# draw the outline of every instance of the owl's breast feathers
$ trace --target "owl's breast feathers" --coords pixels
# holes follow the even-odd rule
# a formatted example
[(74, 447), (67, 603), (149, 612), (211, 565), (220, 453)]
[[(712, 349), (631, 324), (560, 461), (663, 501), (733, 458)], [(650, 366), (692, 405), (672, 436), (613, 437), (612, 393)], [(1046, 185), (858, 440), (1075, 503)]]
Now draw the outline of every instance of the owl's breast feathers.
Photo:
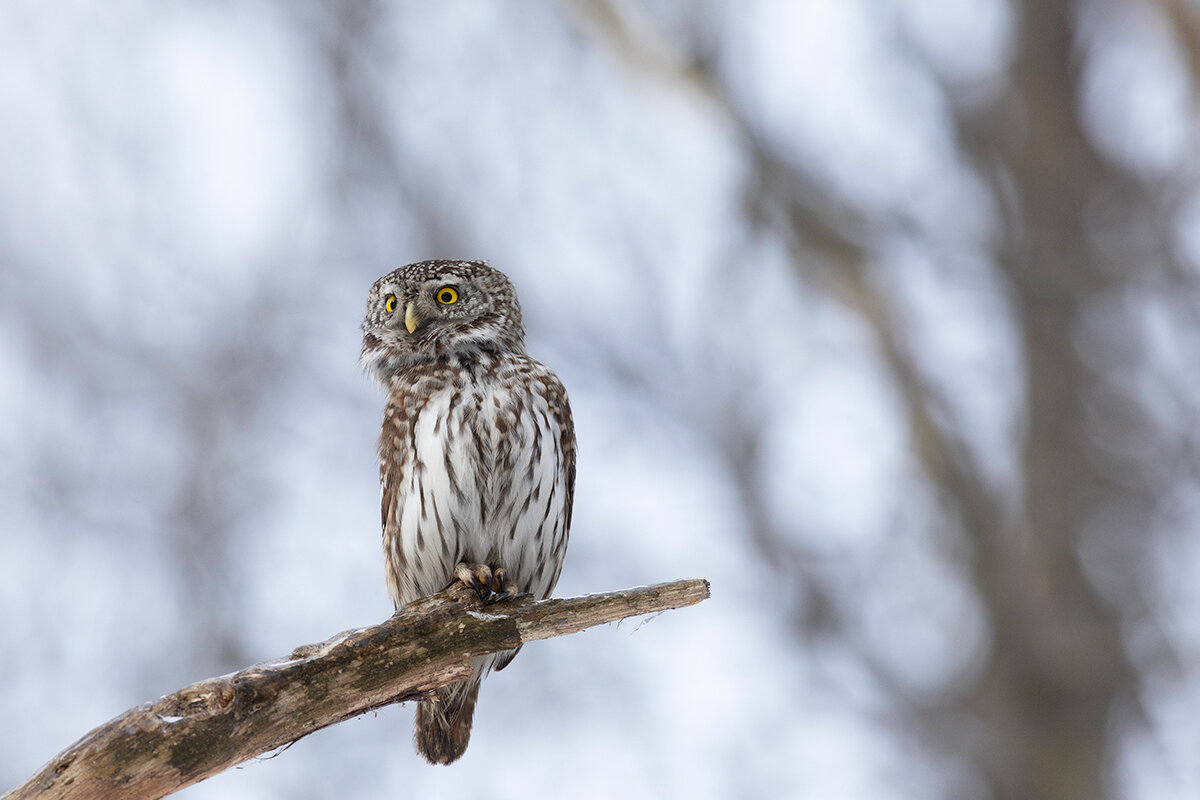
[(504, 567), (518, 590), (548, 597), (560, 573), (570, 527), (575, 471), (575, 436), (565, 389), (551, 370), (523, 355), (508, 354), (467, 363), (439, 362), (418, 365), (396, 377), (391, 384), (380, 441), (383, 531), (389, 590), (398, 606), (446, 587), (453, 579), (453, 566), (461, 561)]

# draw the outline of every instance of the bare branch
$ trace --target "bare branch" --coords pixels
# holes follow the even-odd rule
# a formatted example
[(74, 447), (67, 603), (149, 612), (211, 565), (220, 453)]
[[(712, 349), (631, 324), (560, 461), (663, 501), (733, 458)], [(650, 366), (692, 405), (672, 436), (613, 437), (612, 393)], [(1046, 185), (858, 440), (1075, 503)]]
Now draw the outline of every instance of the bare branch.
[(611, 593), (537, 602), (527, 595), (499, 605), (481, 606), (473, 593), (461, 584), (405, 607), (380, 625), (347, 631), (321, 643), (298, 648), (288, 657), (256, 665), (230, 675), (201, 681), (151, 703), (137, 706), (92, 731), (48, 763), (39, 773), (1, 799), (122, 797), (131, 800), (156, 799), (205, 779), (246, 760), (295, 741), (319, 729), (390, 704), (419, 698), (424, 692), (470, 676), (471, 658), (629, 617), (692, 605), (710, 596), (707, 580), (692, 579)]

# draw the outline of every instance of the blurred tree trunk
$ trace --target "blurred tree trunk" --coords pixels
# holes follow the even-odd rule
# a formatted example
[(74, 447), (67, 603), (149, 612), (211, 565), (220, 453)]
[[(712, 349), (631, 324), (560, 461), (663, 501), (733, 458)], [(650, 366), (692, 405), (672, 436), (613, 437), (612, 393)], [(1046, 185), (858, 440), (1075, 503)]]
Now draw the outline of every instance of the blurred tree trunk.
[[(1138, 202), (1127, 181), (1098, 156), (1081, 127), (1077, 110), (1079, 61), (1074, 46), (1076, 7), (1067, 0), (1042, 0), (1024, 3), (1011, 85), (993, 109), (960, 109), (961, 146), (988, 177), (1003, 218), (1002, 238), (993, 254), (1011, 283), (1025, 360), (1027, 430), (1022, 452), (1023, 494), (1020, 514), (1006, 513), (1006, 503), (964, 451), (965, 433), (938, 421), (936, 390), (927, 383), (887, 295), (870, 279), (869, 256), (892, 223), (842, 203), (787, 159), (777, 157), (753, 117), (725, 87), (713, 62), (696, 53), (700, 74), (672, 73), (672, 62), (633, 35), (614, 4), (593, 0), (581, 3), (608, 44), (635, 69), (655, 69), (685, 89), (699, 89), (731, 118), (752, 164), (747, 204), (750, 227), (761, 221), (789, 247), (797, 274), (856, 310), (877, 332), (880, 350), (902, 396), (918, 460), (971, 539), (969, 571), (990, 619), (992, 639), (980, 677), (968, 692), (934, 699), (913, 697), (890, 679), (886, 666), (872, 665), (901, 708), (912, 708), (924, 724), (921, 736), (977, 768), (997, 800), (1089, 800), (1113, 795), (1111, 765), (1117, 728), (1109, 723), (1115, 701), (1134, 696), (1137, 675), (1120, 643), (1121, 610), (1105, 601), (1084, 571), (1079, 548), (1102, 498), (1126, 509), (1146, 508), (1145, 497), (1105, 479), (1103, 457), (1091, 443), (1088, 401), (1098, 380), (1077, 350), (1081, 316), (1098, 295), (1119, 288), (1130, 276), (1110, 269), (1088, 237), (1087, 217), (1101, 196)], [(795, 575), (811, 591), (820, 586), (822, 575)], [(767, 557), (775, 566), (790, 570), (804, 560)], [(972, 728), (964, 736), (964, 711)], [(1152, 528), (1146, 515), (1140, 533)], [(735, 447), (728, 459), (738, 465)]]
[(1088, 207), (1115, 179), (1086, 138), (1077, 116), (1078, 78), (1073, 45), (1073, 4), (1064, 0), (1025, 2), (1013, 90), (985, 137), (966, 141), (983, 163), (1000, 159), (1002, 175), (1012, 181), (1015, 192), (995, 183), (997, 198), (1013, 197), (999, 260), (1014, 288), (1026, 358), (1028, 431), (1024, 449), (1024, 529), (1013, 532), (1000, 527), (976, 532), (979, 587), (992, 614), (993, 634), (991, 660), (968, 704), (989, 729), (975, 760), (986, 774), (997, 799), (1056, 798), (1080, 800), (1112, 796), (1109, 717), (1116, 699), (1133, 694), (1135, 674), (1121, 646), (1118, 611), (1103, 600), (1083, 571), (1079, 548), (1099, 491), (1114, 491), (1097, 475), (1096, 454), (1089, 453), (1086, 400), (1093, 379), (1076, 346), (1082, 312), (1093, 296), (1126, 278), (1104, 273), (1084, 226)]

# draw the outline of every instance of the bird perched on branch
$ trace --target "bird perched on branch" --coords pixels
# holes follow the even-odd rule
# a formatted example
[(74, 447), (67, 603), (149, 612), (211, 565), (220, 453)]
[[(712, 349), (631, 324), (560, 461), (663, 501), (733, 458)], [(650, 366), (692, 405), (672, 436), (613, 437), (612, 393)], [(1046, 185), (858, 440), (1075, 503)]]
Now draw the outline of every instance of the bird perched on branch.
[[(486, 603), (528, 592), (544, 600), (555, 586), (563, 564), (571, 518), (575, 472), (575, 435), (565, 388), (552, 371), (526, 355), (521, 310), (512, 284), (504, 274), (481, 262), (435, 260), (406, 265), (380, 278), (370, 289), (363, 327), (362, 365), (389, 393), (379, 442), (383, 533), (387, 586), (397, 608), (460, 580), (472, 587)], [(488, 671), (505, 667), (517, 653), (513, 650), (476, 659), (471, 679), (439, 690), (417, 705), (415, 748), (431, 763), (450, 764), (466, 751), (481, 680)]]

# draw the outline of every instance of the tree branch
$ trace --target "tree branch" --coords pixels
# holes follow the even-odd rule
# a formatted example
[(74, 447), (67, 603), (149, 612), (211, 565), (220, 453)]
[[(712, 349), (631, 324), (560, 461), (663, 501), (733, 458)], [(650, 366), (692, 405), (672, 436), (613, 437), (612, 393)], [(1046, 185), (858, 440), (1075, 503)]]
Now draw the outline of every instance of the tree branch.
[(710, 596), (707, 581), (695, 579), (609, 593), (537, 602), (527, 595), (493, 606), (481, 606), (473, 592), (460, 584), (405, 607), (380, 625), (344, 632), (324, 642), (297, 648), (290, 656), (253, 666), (231, 675), (203, 680), (153, 702), (132, 709), (95, 729), (49, 762), (40, 772), (0, 800), (91, 798), (119, 795), (127, 800), (149, 800), (161, 797), (216, 774), (233, 765), (295, 741), (319, 729), (393, 703), (416, 699), (430, 690), (469, 677), (473, 657), (517, 647), (523, 643), (568, 634), (624, 618), (692, 605)]

